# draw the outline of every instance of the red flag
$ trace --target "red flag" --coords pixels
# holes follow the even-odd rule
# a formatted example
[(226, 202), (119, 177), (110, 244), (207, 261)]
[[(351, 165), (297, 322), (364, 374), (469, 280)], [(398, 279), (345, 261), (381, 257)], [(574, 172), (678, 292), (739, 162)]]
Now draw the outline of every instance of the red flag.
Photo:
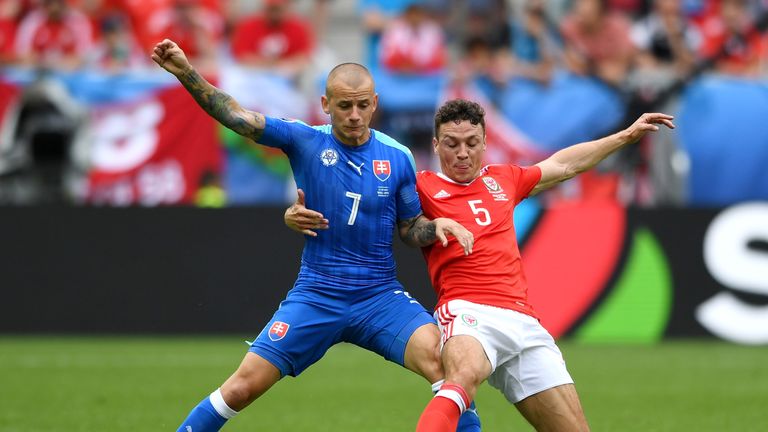
[(92, 148), (90, 154), (91, 170), (89, 174), (86, 201), (99, 204), (124, 205), (163, 205), (191, 203), (195, 193), (206, 177), (221, 173), (222, 155), (216, 136), (215, 121), (202, 110), (180, 85), (160, 90), (150, 97), (128, 104), (114, 104), (94, 109), (91, 118)]

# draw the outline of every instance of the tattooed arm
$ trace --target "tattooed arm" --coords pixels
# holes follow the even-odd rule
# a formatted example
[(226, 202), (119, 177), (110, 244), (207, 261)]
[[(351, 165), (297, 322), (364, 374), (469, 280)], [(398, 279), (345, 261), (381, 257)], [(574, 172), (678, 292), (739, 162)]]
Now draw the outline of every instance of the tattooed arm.
[(263, 114), (247, 110), (241, 106), (229, 95), (207, 82), (192, 66), (179, 46), (168, 38), (155, 46), (152, 58), (156, 63), (175, 76), (193, 97), (200, 106), (212, 117), (225, 126), (243, 136), (256, 140), (260, 138), (265, 126), (265, 119)]
[(437, 218), (431, 221), (422, 214), (413, 218), (398, 221), (399, 234), (404, 243), (413, 247), (421, 247), (428, 246), (439, 240), (444, 247), (448, 245), (447, 235), (451, 235), (455, 237), (464, 251), (465, 255), (469, 255), (472, 251), (474, 240), (473, 234), (461, 225), (451, 219), (445, 218)]

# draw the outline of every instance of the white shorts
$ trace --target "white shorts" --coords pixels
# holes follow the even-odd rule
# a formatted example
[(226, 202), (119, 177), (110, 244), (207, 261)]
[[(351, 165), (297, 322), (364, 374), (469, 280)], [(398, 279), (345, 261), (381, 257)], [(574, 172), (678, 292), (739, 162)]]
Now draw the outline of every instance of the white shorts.
[(435, 313), (441, 333), (441, 348), (450, 337), (458, 335), (470, 335), (481, 343), (492, 367), (492, 371), (488, 379), (489, 384), (500, 390), (511, 403), (516, 403), (532, 395), (560, 385), (574, 383), (566, 368), (562, 355), (550, 334), (544, 329), (536, 318), (512, 310), (483, 305), (460, 300), (452, 300), (440, 307)]

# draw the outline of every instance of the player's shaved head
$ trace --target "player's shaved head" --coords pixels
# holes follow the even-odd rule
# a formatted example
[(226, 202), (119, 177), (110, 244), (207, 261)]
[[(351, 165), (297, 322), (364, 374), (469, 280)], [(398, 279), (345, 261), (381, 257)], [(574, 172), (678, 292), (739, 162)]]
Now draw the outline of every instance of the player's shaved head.
[(335, 67), (329, 72), (326, 83), (326, 95), (330, 96), (332, 87), (340, 84), (356, 89), (368, 84), (373, 85), (373, 77), (367, 68), (359, 63), (341, 63)]

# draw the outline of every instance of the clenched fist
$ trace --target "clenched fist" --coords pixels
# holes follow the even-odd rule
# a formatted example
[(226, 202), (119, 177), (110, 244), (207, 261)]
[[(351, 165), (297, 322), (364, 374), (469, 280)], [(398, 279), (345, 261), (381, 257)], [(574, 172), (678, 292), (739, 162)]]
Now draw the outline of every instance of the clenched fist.
[(156, 45), (150, 58), (163, 68), (177, 77), (191, 69), (192, 67), (182, 49), (174, 42), (168, 39), (165, 39)]

